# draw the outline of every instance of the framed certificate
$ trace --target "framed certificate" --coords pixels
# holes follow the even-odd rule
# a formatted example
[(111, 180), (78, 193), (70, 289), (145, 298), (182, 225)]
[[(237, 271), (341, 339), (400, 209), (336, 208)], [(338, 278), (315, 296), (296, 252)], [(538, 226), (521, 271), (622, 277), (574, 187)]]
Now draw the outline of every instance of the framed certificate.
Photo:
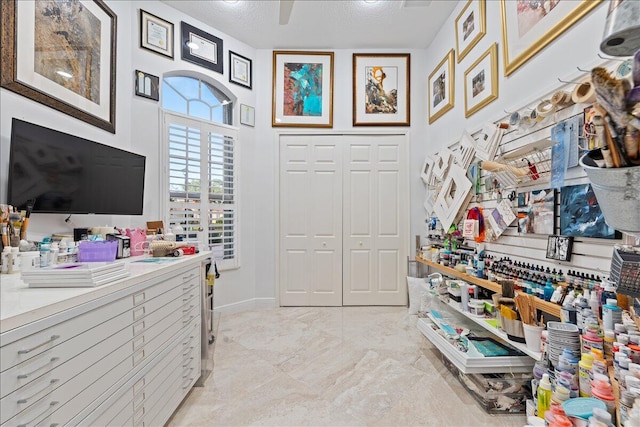
[(223, 72), (223, 41), (219, 38), (186, 23), (182, 21), (181, 26), (182, 40), (182, 59), (196, 64), (222, 74)]
[(140, 47), (168, 57), (174, 59), (174, 25), (171, 23), (140, 9)]

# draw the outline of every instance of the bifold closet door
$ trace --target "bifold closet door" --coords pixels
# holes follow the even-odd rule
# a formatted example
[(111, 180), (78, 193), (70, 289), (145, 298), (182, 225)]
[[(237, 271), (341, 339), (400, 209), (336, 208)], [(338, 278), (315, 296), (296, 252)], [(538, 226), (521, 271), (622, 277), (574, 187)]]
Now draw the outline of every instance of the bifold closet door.
[(279, 251), (280, 265), (279, 272), (280, 306), (342, 306), (342, 148), (339, 138), (333, 136), (313, 135), (280, 135), (280, 180), (279, 207), (280, 247)]
[(405, 135), (354, 135), (344, 136), (343, 213), (343, 305), (407, 305), (406, 270), (408, 248), (408, 204), (407, 145)]

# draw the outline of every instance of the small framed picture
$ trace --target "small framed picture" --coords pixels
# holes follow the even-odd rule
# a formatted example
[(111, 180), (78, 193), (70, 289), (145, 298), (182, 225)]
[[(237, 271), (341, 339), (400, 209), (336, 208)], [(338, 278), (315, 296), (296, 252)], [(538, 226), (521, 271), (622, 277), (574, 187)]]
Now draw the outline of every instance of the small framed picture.
[(141, 9), (140, 12), (140, 47), (168, 57), (174, 59), (174, 27), (173, 23), (164, 20)]
[(240, 104), (240, 123), (244, 125), (254, 127), (255, 125), (255, 108), (244, 104)]
[(145, 97), (157, 101), (159, 100), (159, 77), (137, 70), (135, 72), (135, 94), (138, 96)]
[(428, 79), (428, 105), (429, 123), (432, 123), (448, 111), (454, 107), (454, 51), (452, 48), (435, 68), (430, 75)]
[(181, 43), (182, 59), (186, 61), (191, 62), (219, 73), (223, 74), (223, 40), (206, 32), (181, 21)]
[(485, 22), (486, 22), (485, 13), (485, 0), (469, 0), (455, 20), (456, 32), (456, 38), (457, 60), (458, 64), (465, 57), (486, 33)]
[(495, 42), (491, 47), (480, 56), (464, 73), (464, 85), (465, 117), (469, 117), (493, 101), (498, 98), (498, 70), (497, 45)]
[(553, 235), (549, 235), (548, 240), (546, 254), (546, 258), (561, 261), (570, 261), (572, 253), (573, 237), (571, 236)]
[(229, 51), (229, 65), (230, 69), (229, 78), (230, 82), (252, 89), (252, 60), (236, 53), (232, 51)]

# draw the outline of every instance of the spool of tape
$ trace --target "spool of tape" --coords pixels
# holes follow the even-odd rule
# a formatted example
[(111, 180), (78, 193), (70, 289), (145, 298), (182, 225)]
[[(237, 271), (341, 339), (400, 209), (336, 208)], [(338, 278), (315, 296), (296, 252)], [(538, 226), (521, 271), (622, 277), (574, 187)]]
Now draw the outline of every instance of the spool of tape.
[(549, 100), (543, 100), (537, 105), (536, 110), (538, 117), (545, 118), (551, 116), (556, 110), (556, 105), (555, 105)]
[(509, 122), (510, 125), (512, 126), (516, 126), (519, 124), (520, 120), (520, 114), (517, 112), (513, 112), (510, 117)]
[(591, 104), (595, 102), (596, 98), (595, 91), (591, 83), (590, 76), (589, 78), (584, 79), (581, 83), (577, 84), (572, 93), (572, 100), (577, 104)]
[(529, 117), (531, 120), (532, 124), (534, 124), (543, 120), (543, 117), (539, 116), (536, 109), (534, 109), (536, 108), (532, 109), (529, 115)]

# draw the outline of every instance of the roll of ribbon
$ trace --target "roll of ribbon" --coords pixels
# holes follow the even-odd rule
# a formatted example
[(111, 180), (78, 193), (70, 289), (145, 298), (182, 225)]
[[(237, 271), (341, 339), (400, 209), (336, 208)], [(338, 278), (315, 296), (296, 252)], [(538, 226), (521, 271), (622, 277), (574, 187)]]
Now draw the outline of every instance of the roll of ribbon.
[(572, 103), (572, 95), (567, 92), (563, 91), (559, 91), (555, 93), (554, 93), (549, 102), (558, 108), (566, 107)]
[(553, 114), (556, 110), (556, 105), (554, 105), (551, 101), (547, 100), (544, 100), (538, 104), (536, 108), (536, 111), (539, 117), (545, 118), (548, 117)]
[(572, 99), (575, 103), (580, 104), (590, 104), (594, 103), (596, 99), (595, 95), (595, 91), (591, 82), (590, 78), (585, 78), (581, 83), (577, 84), (572, 93)]
[(532, 109), (529, 115), (530, 120), (531, 118), (531, 123), (534, 124), (543, 120), (544, 118), (538, 115), (536, 108)]

